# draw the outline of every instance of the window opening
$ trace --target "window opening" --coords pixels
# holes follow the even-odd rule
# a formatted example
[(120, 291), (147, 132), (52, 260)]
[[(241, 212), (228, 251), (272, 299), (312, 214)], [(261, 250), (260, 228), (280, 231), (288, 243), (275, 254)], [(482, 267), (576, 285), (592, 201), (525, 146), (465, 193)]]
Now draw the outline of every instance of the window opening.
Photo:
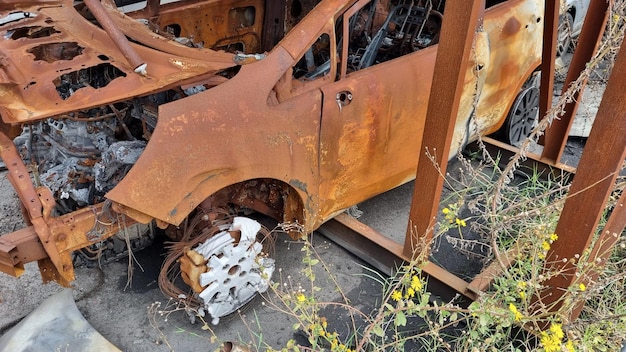
[(323, 33), (310, 48), (306, 51), (304, 55), (293, 68), (293, 78), (306, 81), (311, 81), (327, 75), (330, 71), (331, 65), (331, 44), (330, 37), (327, 33)]
[(346, 15), (351, 17), (344, 28), (344, 36), (350, 39), (348, 45), (343, 47), (349, 52), (345, 61), (345, 70), (342, 66), (342, 73), (355, 71), (411, 53), (435, 44), (438, 42), (442, 21), (442, 14), (436, 10), (444, 6), (443, 1), (435, 1), (428, 0), (424, 1), (401, 1), (394, 5), (384, 6), (378, 1), (365, 1), (357, 3)]

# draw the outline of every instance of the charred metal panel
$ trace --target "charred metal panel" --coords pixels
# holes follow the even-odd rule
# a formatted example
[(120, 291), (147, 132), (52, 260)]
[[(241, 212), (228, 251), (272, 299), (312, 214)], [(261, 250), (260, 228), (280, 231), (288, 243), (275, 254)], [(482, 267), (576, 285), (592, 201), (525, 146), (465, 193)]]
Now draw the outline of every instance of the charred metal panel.
[[(21, 16), (16, 16), (16, 12), (5, 10), (0, 11), (0, 33), (4, 39), (0, 44), (0, 113), (5, 123), (17, 123), (35, 120), (71, 111), (89, 108), (170, 87), (173, 83), (199, 76), (214, 73), (219, 70), (233, 66), (232, 56), (199, 49), (191, 49), (171, 41), (150, 39), (150, 47), (137, 44), (131, 45), (148, 65), (148, 75), (143, 77), (134, 73), (134, 68), (114, 44), (106, 32), (84, 18), (72, 5), (72, 1), (63, 1), (56, 6), (42, 7), (40, 3), (32, 3), (21, 8)], [(139, 40), (148, 37), (156, 37), (147, 27), (128, 18), (122, 17), (116, 9), (107, 9), (129, 37)], [(204, 57), (202, 60), (181, 56), (175, 57), (153, 48), (156, 41), (163, 47), (169, 47), (169, 52), (178, 52), (183, 55), (190, 49), (198, 52), (192, 56)], [(104, 83), (77, 83), (94, 74), (111, 77), (109, 82)], [(5, 9), (9, 4), (4, 4), (0, 9)]]
[[(293, 180), (304, 186), (296, 190), (305, 203), (306, 215), (315, 212), (315, 195), (317, 191), (317, 158), (319, 121), (321, 114), (321, 93), (314, 90), (284, 104), (276, 105), (270, 103), (273, 85), (292, 63), (291, 57), (280, 47), (264, 60), (243, 67), (237, 76), (212, 90), (161, 106), (159, 110), (159, 122), (145, 151), (126, 177), (106, 197), (117, 203), (168, 223), (178, 224), (199, 204), (210, 195), (235, 183), (261, 177), (276, 179), (288, 184)], [(163, 185), (172, 182), (177, 185), (164, 190)], [(186, 167), (180, 168), (179, 160), (185, 160)], [(246, 83), (252, 81), (257, 82), (254, 86)], [(225, 150), (214, 154), (212, 150)], [(244, 100), (238, 98), (243, 96), (249, 97)], [(160, 199), (157, 204), (151, 199)], [(291, 130), (285, 126), (295, 126)]]
[(541, 61), (543, 26), (544, 0), (525, 1), (517, 0), (512, 0), (505, 3), (486, 10), (484, 26), (484, 31), (488, 34), (489, 40), (490, 54), (486, 69), (486, 78), (477, 109), (478, 118), (476, 122), (481, 133), (486, 134), (494, 132), (500, 128), (504, 122), (503, 116), (508, 112), (519, 90), (532, 72), (538, 69)]
[[(235, 78), (208, 92), (162, 106), (159, 113), (161, 121), (154, 135), (159, 143), (151, 141), (142, 157), (124, 180), (106, 196), (143, 214), (174, 224), (180, 223), (191, 210), (205, 198), (235, 181), (241, 182), (259, 173), (265, 177), (275, 177), (288, 183), (285, 174), (310, 185), (320, 180), (321, 190), (307, 188), (304, 198), (313, 197), (321, 202), (319, 210), (306, 207), (307, 230), (311, 230), (343, 208), (401, 184), (413, 177), (417, 158), (405, 155), (404, 148), (417, 147), (430, 84), (436, 47), (396, 52), (401, 58), (373, 56), (372, 68), (355, 64), (344, 79), (335, 80), (339, 57), (331, 53), (338, 51), (334, 40), (338, 34), (331, 19), (338, 17), (345, 5), (326, 2), (320, 5), (297, 26), (265, 60), (243, 68)], [(540, 0), (516, 0), (487, 11), (484, 31), (477, 36), (471, 67), (466, 74), (465, 88), (453, 143), (455, 152), (480, 132), (490, 131), (503, 120), (511, 101), (528, 75), (539, 65), (542, 5)], [(316, 141), (312, 130), (303, 134), (301, 121), (295, 130), (281, 123), (282, 109), (296, 100), (299, 106), (290, 113), (308, 124), (320, 118), (318, 108), (322, 105), (319, 172), (315, 167), (318, 154), (296, 143), (294, 132)], [(264, 140), (269, 138), (283, 148), (289, 147), (289, 154), (276, 154)], [(316, 54), (328, 51), (328, 71), (324, 71)], [(233, 143), (232, 135), (247, 135), (247, 144)], [(228, 155), (201, 154), (202, 150), (229, 150)], [(183, 171), (174, 166), (183, 157), (190, 166)], [(312, 99), (317, 89), (323, 91), (324, 103)], [(475, 124), (470, 123), (477, 100), (478, 114)], [(158, 207), (146, 205), (156, 196), (161, 201)], [(183, 186), (171, 191), (166, 185), (175, 183)], [(532, 54), (527, 56), (509, 54), (521, 50)], [(201, 131), (210, 131), (214, 139), (206, 139)], [(251, 91), (244, 82), (259, 82)], [(274, 84), (275, 106), (270, 105)], [(349, 51), (341, 62), (352, 60)], [(331, 38), (329, 43), (320, 42), (324, 37)], [(382, 43), (377, 50), (384, 50), (388, 50)], [(297, 155), (295, 147), (305, 153)], [(388, 16), (399, 14), (388, 10)]]
[[(321, 133), (322, 146), (321, 173), (322, 182), (320, 192), (323, 200), (322, 213), (328, 216), (339, 209), (348, 207), (381, 192), (381, 189), (389, 189), (406, 182), (414, 176), (415, 155), (407, 152), (415, 144), (419, 145), (423, 131), (423, 120), (426, 110), (436, 52), (433, 47), (417, 53), (412, 57), (406, 56), (396, 60), (391, 64), (382, 63), (371, 68), (355, 72), (344, 79), (324, 87), (324, 116)], [(336, 97), (343, 92), (348, 92), (353, 98), (340, 108)], [(404, 89), (395, 89), (398, 82), (402, 82)], [(416, 70), (411, 67), (421, 68)]]
[[(149, 18), (151, 24), (157, 28), (162, 35), (176, 40), (188, 46), (209, 48), (234, 52), (255, 53), (261, 51), (261, 42), (263, 31), (263, 21), (265, 17), (264, 0), (232, 0), (226, 1), (206, 0), (208, 1), (178, 2), (161, 5), (156, 16)], [(138, 18), (145, 18), (143, 10), (129, 15)]]
[(284, 27), (285, 19), (285, 7), (283, 3), (275, 1), (266, 1), (266, 7), (263, 31), (263, 38), (262, 51), (266, 51), (269, 52), (284, 36), (285, 31)]

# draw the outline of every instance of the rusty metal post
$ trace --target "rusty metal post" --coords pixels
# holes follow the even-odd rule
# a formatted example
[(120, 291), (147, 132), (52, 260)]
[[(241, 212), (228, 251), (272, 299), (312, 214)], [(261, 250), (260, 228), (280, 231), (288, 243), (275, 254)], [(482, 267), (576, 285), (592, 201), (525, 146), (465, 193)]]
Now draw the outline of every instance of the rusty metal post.
[(542, 58), (541, 71), (542, 72), (540, 90), (539, 117), (544, 118), (551, 107), (554, 85), (554, 75), (557, 39), (560, 1), (554, 0), (546, 0), (545, 6), (543, 38)]
[[(605, 0), (591, 0), (588, 12), (585, 19), (576, 49), (572, 58), (563, 88), (564, 93), (571, 83), (577, 79), (584, 70), (586, 66), (596, 51), (602, 37), (603, 32), (607, 22), (609, 3)], [(559, 119), (555, 119), (550, 127), (545, 131), (544, 142), (544, 148), (541, 157), (554, 163), (559, 163), (562, 156), (571, 126), (578, 107), (578, 102), (586, 83), (585, 80), (580, 90), (574, 94), (574, 100), (566, 105), (564, 114)]]
[[(626, 226), (626, 190), (624, 190), (616, 204), (602, 232), (596, 242), (589, 257), (589, 261), (594, 263), (587, 275), (581, 279), (581, 282), (588, 286), (593, 285), (599, 276), (607, 261), (611, 254), (613, 248), (619, 239)], [(570, 316), (572, 320), (576, 319), (582, 310), (585, 302), (580, 302), (574, 309)]]
[(575, 254), (581, 255), (589, 245), (596, 229), (608, 198), (613, 188), (619, 171), (626, 157), (626, 101), (622, 83), (626, 81), (626, 50), (620, 50), (617, 56), (611, 77), (610, 77), (592, 129), (578, 167), (577, 173), (573, 181), (556, 229), (559, 238), (553, 245), (547, 255), (545, 270), (556, 270), (563, 273), (552, 277), (545, 282), (547, 288), (538, 298), (547, 306), (557, 310), (561, 303), (560, 299), (568, 287), (576, 282)]
[(118, 28), (113, 20), (109, 16), (102, 4), (99, 0), (84, 0), (84, 4), (86, 5), (120, 51), (128, 61), (136, 73), (145, 76), (146, 74), (146, 64), (143, 60), (132, 47), (122, 31)]
[(160, 0), (148, 0), (146, 3), (145, 11), (148, 17), (155, 17), (159, 15)]
[[(420, 156), (416, 174), (416, 181), (412, 199), (409, 221), (404, 246), (404, 256), (411, 258), (421, 236), (428, 241), (432, 236), (432, 225), (438, 209), (444, 180), (441, 174), (445, 175), (453, 130), (458, 112), (468, 60), (477, 26), (482, 22), (485, 6), (485, 0), (448, 0), (445, 6), (445, 13), (434, 71), (433, 80), (428, 106), (422, 143), (419, 150)], [(437, 170), (425, 153), (429, 153), (441, 169)]]

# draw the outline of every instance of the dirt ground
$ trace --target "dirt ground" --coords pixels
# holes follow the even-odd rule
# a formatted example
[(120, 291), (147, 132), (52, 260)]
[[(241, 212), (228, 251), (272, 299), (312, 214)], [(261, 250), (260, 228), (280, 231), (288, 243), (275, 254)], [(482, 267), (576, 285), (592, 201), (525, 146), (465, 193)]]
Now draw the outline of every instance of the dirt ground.
[[(157, 239), (154, 245), (135, 254), (142, 271), (136, 263), (131, 287), (126, 288), (128, 263), (126, 259), (94, 268), (80, 267), (76, 269), (76, 279), (72, 284), (73, 295), (80, 312), (103, 336), (123, 351), (213, 351), (224, 341), (245, 342), (257, 347), (268, 346), (279, 348), (285, 346), (287, 341), (295, 336), (291, 326), (297, 321), (271, 307), (265, 300), (276, 300), (276, 295), (269, 292), (262, 297), (257, 297), (241, 311), (222, 319), (218, 326), (210, 326), (217, 339), (212, 343), (212, 332), (201, 329), (200, 323), (192, 324), (184, 311), (169, 303), (158, 287), (157, 278), (163, 257), (162, 239)], [(363, 262), (320, 235), (315, 234), (312, 238), (313, 246), (338, 282), (353, 306), (367, 312), (383, 294), (379, 284), (364, 275), (372, 275)], [(55, 283), (42, 285), (37, 265), (31, 262), (26, 267), (26, 272), (20, 279), (0, 274), (0, 335), (4, 334), (7, 330), (32, 311), (45, 299), (63, 289)], [(301, 261), (303, 243), (281, 235), (276, 246), (276, 269), (273, 279), (278, 282), (306, 289), (310, 285), (299, 271), (304, 267)], [(18, 201), (3, 172), (0, 181), (0, 209), (2, 213), (0, 220), (0, 231), (6, 233), (23, 226)], [(316, 294), (319, 301), (340, 301), (340, 294), (320, 264), (316, 274), (316, 284), (323, 288)], [(329, 312), (329, 321), (341, 331), (346, 329), (346, 321), (339, 317), (346, 312)], [(163, 317), (158, 310), (167, 312)]]

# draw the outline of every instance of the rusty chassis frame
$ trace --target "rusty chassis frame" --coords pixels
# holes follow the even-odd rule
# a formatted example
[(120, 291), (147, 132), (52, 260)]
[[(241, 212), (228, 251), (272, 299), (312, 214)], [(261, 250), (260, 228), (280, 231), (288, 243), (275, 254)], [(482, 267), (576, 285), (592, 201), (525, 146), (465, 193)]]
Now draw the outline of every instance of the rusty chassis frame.
[[(15, 189), (24, 207), (25, 219), (29, 221), (29, 226), (18, 231), (0, 237), (0, 270), (15, 276), (20, 276), (24, 271), (24, 263), (38, 261), (42, 277), (44, 282), (55, 281), (62, 285), (67, 287), (74, 278), (73, 264), (71, 258), (71, 253), (75, 250), (84, 247), (86, 243), (94, 243), (111, 236), (120, 230), (120, 224), (115, 221), (102, 222), (100, 218), (104, 204), (100, 204), (84, 208), (70, 214), (58, 217), (51, 216), (54, 205), (54, 198), (47, 187), (35, 187), (31, 181), (28, 170), (17, 153), (13, 144), (4, 134), (0, 133), (0, 155), (5, 162), (9, 171), (7, 177)], [(131, 219), (124, 219), (127, 226), (135, 222)]]

